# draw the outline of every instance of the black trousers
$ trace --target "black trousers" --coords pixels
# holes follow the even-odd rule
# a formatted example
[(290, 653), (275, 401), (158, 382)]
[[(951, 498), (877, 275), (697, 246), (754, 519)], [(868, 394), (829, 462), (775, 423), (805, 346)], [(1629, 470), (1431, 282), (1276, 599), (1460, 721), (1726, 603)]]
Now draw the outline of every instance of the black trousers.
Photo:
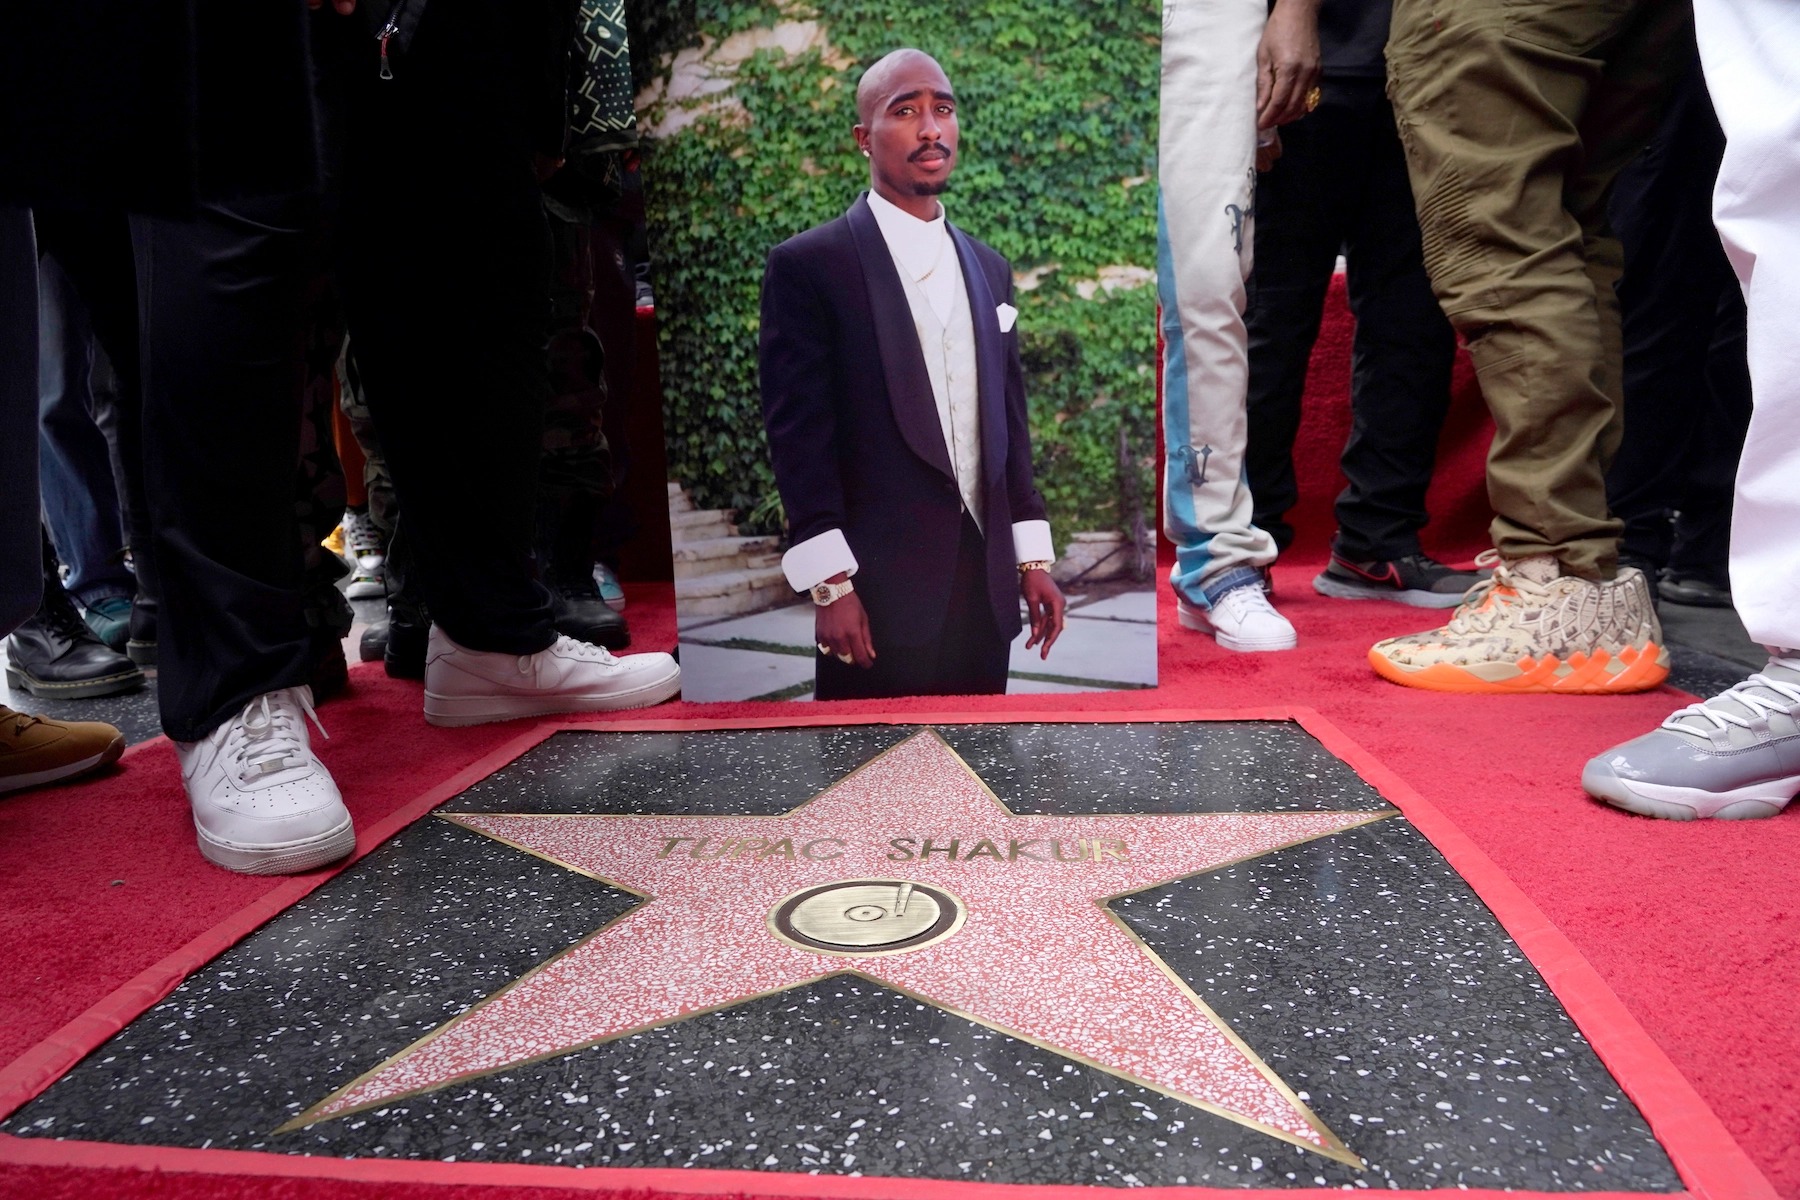
[(920, 695), (964, 695), (1005, 694), (1011, 641), (995, 629), (986, 578), (985, 541), (973, 519), (965, 513), (957, 552), (958, 558), (942, 638), (925, 646), (902, 646), (886, 640), (880, 627), (870, 629), (877, 657), (872, 667), (865, 669), (822, 654), (816, 657), (815, 700), (886, 698)]
[(1625, 269), (1618, 286), (1624, 337), (1624, 427), (1620, 447), (1607, 476), (1608, 502), (1624, 525), (1620, 555), (1638, 564), (1725, 583), (1735, 473), (1752, 408), (1746, 353), (1746, 311), (1742, 293), (1710, 217), (1712, 191), (1725, 143), (1696, 61), (1684, 79), (1653, 142), (1616, 182), (1610, 215), (1624, 247)]
[(506, 126), (432, 110), (433, 94), (378, 87), (374, 67), (351, 81), (353, 122), (348, 135), (338, 271), (350, 336), (372, 419), (387, 457), (404, 516), (415, 592), (450, 638), (472, 650), (533, 654), (554, 642), (550, 593), (535, 577), (531, 555), (543, 424), (550, 393), (549, 359), (551, 248), (530, 150)]
[(198, 740), (261, 693), (307, 682), (315, 651), (301, 604), (302, 563), (293, 499), (300, 441), (300, 352), (304, 287), (320, 251), (317, 197), (282, 196), (206, 206), (190, 220), (132, 217), (140, 311), (143, 456), (146, 496), (160, 590), (157, 635), (159, 702), (164, 732), (178, 741)]
[[(533, 577), (529, 543), (547, 379), (549, 257), (539, 195), (526, 140), (504, 113), (441, 88), (375, 90), (374, 43), (328, 10), (316, 15), (317, 92), (328, 149), (323, 192), (212, 203), (188, 219), (132, 218), (140, 310), (145, 488), (160, 586), (159, 691), (164, 731), (177, 740), (198, 740), (263, 692), (306, 682), (316, 648), (301, 602), (302, 566), (293, 500), (300, 441), (303, 326), (308, 285), (333, 257), (370, 406), (406, 509), (419, 592), (449, 636), (473, 649), (525, 654), (554, 641), (549, 594)], [(438, 17), (445, 55), (470, 51), (451, 7)], [(441, 61), (442, 74), (467, 80), (486, 77)]]
[(1337, 255), (1346, 257), (1349, 302), (1356, 321), (1351, 388), (1352, 430), (1340, 460), (1349, 484), (1336, 501), (1337, 533), (1333, 549), (1350, 560), (1393, 559), (1417, 553), (1438, 438), (1449, 404), (1455, 336), (1434, 297), (1422, 261), (1420, 238), (1401, 142), (1379, 80), (1327, 79), (1319, 109), (1280, 130), (1284, 153), (1271, 170), (1258, 176), (1255, 204), (1254, 267), (1248, 290), (1249, 373), (1246, 465), (1256, 524), (1271, 533), (1279, 550), (1290, 546), (1296, 533), (1284, 517), (1299, 498), (1292, 456), (1309, 362)]

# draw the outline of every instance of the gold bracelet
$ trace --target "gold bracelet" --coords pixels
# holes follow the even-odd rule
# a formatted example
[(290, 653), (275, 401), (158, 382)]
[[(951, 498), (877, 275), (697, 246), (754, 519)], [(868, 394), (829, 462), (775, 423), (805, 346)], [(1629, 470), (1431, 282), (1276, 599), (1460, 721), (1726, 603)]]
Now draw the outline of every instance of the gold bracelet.
[(1052, 560), (1033, 560), (1019, 563), (1017, 568), (1021, 574), (1034, 570), (1048, 571), (1052, 564)]

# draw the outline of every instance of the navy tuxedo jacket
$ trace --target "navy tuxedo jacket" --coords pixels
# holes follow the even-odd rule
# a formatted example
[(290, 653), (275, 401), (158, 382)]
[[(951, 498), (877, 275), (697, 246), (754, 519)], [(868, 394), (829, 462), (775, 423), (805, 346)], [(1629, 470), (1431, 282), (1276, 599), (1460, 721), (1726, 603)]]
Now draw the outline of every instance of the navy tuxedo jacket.
[[(760, 358), (762, 407), (776, 478), (795, 543), (840, 528), (859, 564), (855, 589), (869, 615), (877, 650), (932, 644), (943, 633), (961, 533), (962, 505), (906, 294), (865, 194), (844, 216), (781, 243), (769, 255), (762, 291)], [(996, 251), (950, 227), (965, 281), (975, 337), (982, 453), (987, 580), (995, 631), (1009, 642), (1022, 627), (1012, 523), (1045, 518), (1044, 501), (1033, 485), (1026, 402), (1015, 330), (1001, 333), (996, 308), (1012, 299), (1011, 267)]]

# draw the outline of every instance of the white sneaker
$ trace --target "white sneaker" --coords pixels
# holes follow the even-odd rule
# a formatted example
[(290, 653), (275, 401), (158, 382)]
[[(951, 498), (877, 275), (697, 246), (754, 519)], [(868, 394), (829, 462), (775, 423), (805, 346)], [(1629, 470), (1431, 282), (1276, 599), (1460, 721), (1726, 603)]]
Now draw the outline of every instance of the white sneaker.
[(1222, 648), (1241, 652), (1279, 651), (1295, 648), (1298, 637), (1291, 623), (1275, 610), (1259, 583), (1252, 582), (1228, 590), (1208, 611), (1178, 597), (1178, 618), (1183, 628), (1213, 635)]
[(309, 687), (301, 686), (262, 694), (201, 741), (174, 743), (194, 815), (199, 850), (205, 858), (227, 869), (250, 874), (282, 874), (302, 872), (343, 858), (356, 847), (351, 818), (329, 773), (310, 748), (306, 719), (318, 724)]
[(354, 573), (344, 591), (348, 599), (369, 599), (386, 597), (385, 562), (386, 539), (371, 514), (345, 510), (341, 524), (344, 546), (343, 556)]
[(430, 635), (425, 675), (425, 715), (428, 723), (438, 726), (462, 726), (558, 713), (620, 710), (655, 705), (679, 693), (681, 669), (670, 654), (657, 652), (616, 657), (603, 648), (560, 635), (549, 649), (528, 655), (473, 651), (459, 646), (434, 625)]
[(381, 599), (386, 597), (387, 591), (385, 580), (385, 559), (381, 556), (369, 556), (356, 560), (350, 580), (343, 591), (346, 599)]

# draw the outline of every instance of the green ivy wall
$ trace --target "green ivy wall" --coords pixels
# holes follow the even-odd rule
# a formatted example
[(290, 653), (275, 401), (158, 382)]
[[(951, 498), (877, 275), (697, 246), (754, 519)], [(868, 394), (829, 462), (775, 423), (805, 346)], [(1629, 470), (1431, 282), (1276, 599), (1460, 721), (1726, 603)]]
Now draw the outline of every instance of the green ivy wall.
[[(670, 474), (689, 487), (698, 506), (736, 508), (747, 533), (779, 530), (781, 519), (759, 416), (756, 359), (760, 278), (766, 252), (781, 240), (840, 214), (867, 183), (867, 167), (851, 137), (854, 85), (863, 68), (896, 47), (915, 45), (939, 58), (958, 93), (963, 152), (945, 203), (953, 222), (1009, 257), (1020, 280), (1038, 280), (1017, 299), (1038, 477), (1059, 541), (1075, 531), (1116, 529), (1140, 535), (1154, 498), (1155, 202), (1159, 5), (1145, 0), (971, 0), (957, 5), (892, 0), (816, 0), (806, 5), (735, 0), (634, 5), (633, 50), (643, 83), (640, 119), (649, 130), (644, 166), (653, 280), (657, 297)], [(778, 49), (759, 50), (736, 66), (727, 91), (706, 96), (694, 121), (666, 135), (671, 110), (694, 102), (667, 99), (670, 66), (677, 51), (709, 48), (731, 33), (816, 20), (828, 45), (791, 56)]]

